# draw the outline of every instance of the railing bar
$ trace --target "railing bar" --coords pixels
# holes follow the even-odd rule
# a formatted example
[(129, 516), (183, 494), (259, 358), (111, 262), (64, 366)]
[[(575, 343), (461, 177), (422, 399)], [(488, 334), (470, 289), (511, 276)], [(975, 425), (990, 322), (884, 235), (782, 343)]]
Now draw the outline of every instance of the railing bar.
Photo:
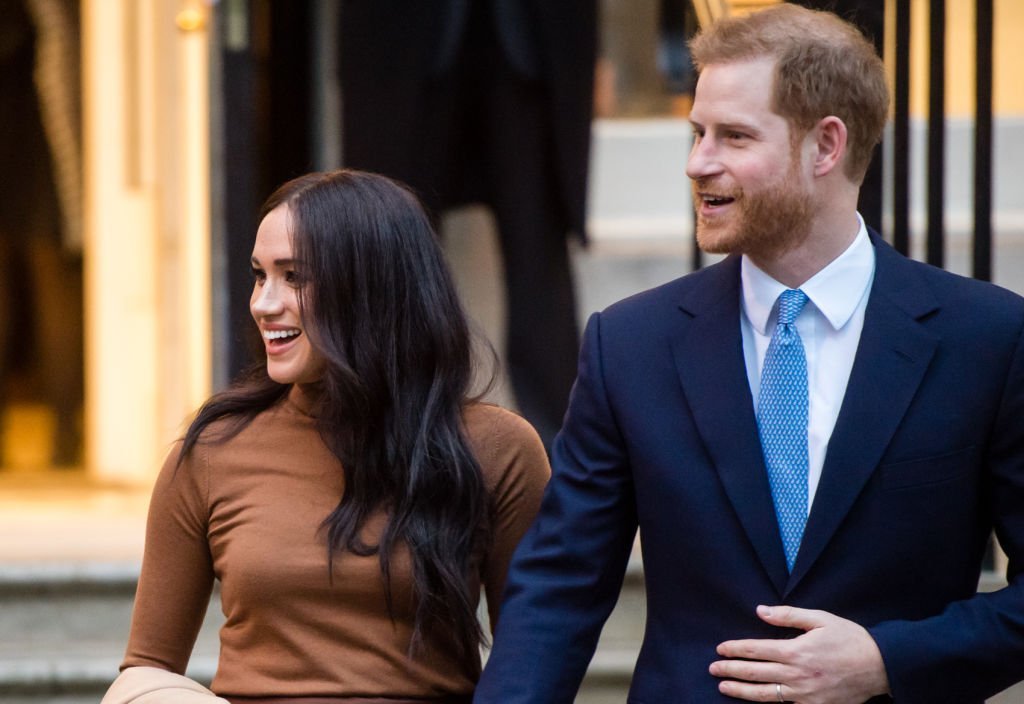
[(693, 236), (691, 256), (691, 267), (693, 271), (697, 271), (703, 267), (703, 253), (698, 243), (696, 232), (696, 225), (697, 218), (695, 206), (691, 211), (693, 224), (692, 228)]
[(929, 81), (928, 152), (927, 185), (927, 262), (939, 267), (944, 266), (944, 228), (943, 217), (945, 162), (944, 108), (945, 104), (945, 41), (946, 7), (945, 0), (930, 0)]
[(991, 219), (992, 197), (993, 95), (993, 0), (976, 0), (976, 73), (974, 163), (974, 227), (973, 250), (973, 277), (987, 281), (992, 279), (992, 226)]
[(910, 0), (897, 0), (895, 24), (895, 53), (893, 140), (893, 244), (896, 250), (904, 254), (909, 254), (909, 158), (910, 153), (909, 136), (910, 47), (911, 39)]

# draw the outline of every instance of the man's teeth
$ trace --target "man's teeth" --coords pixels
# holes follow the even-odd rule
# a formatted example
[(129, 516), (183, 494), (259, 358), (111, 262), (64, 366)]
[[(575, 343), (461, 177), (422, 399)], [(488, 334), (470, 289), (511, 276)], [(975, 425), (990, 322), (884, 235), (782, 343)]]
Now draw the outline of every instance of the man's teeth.
[(705, 196), (703, 199), (705, 202), (711, 205), (719, 205), (726, 202), (730, 201), (731, 199), (727, 197)]
[(269, 330), (263, 332), (263, 337), (268, 340), (282, 339), (299, 335), (301, 331), (297, 329), (291, 329), (289, 330)]

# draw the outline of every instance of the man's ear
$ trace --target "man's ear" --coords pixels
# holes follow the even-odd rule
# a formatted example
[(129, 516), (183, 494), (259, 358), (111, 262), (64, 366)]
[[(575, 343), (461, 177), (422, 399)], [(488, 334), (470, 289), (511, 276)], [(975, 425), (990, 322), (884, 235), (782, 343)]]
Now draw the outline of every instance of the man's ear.
[(841, 165), (846, 155), (847, 138), (848, 134), (846, 126), (841, 119), (835, 116), (828, 116), (821, 119), (810, 132), (814, 142), (814, 176), (821, 176), (826, 175)]

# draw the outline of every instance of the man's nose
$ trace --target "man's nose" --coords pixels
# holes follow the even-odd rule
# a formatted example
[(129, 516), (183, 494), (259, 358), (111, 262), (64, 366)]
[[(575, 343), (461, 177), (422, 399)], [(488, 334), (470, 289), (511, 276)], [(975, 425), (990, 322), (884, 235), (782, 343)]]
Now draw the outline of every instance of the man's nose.
[(700, 137), (695, 137), (686, 165), (686, 174), (691, 179), (697, 179), (713, 175), (720, 170), (712, 140)]

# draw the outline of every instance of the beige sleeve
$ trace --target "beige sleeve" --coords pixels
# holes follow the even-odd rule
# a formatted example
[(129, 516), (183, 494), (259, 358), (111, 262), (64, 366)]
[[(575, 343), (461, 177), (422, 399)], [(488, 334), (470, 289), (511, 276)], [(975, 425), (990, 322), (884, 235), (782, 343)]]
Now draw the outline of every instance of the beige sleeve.
[(210, 690), (185, 676), (169, 672), (158, 668), (140, 666), (126, 668), (114, 681), (102, 699), (101, 704), (229, 704), (225, 699), (218, 697)]
[(486, 596), (492, 631), (496, 628), (501, 601), (512, 555), (521, 539), (535, 518), (551, 472), (547, 454), (537, 433), (527, 421), (514, 413), (500, 409), (493, 409), (494, 417), (488, 436), (479, 438), (477, 446), (483, 449), (479, 461), (492, 492), (494, 509), (492, 542), (483, 566), (483, 584)]
[(207, 534), (208, 516), (208, 473), (205, 445), (197, 445), (182, 464), (177, 466), (180, 442), (166, 460), (154, 487), (147, 522), (144, 558), (135, 601), (128, 647), (121, 668), (149, 666), (180, 674), (184, 673), (209, 602), (214, 576)]

